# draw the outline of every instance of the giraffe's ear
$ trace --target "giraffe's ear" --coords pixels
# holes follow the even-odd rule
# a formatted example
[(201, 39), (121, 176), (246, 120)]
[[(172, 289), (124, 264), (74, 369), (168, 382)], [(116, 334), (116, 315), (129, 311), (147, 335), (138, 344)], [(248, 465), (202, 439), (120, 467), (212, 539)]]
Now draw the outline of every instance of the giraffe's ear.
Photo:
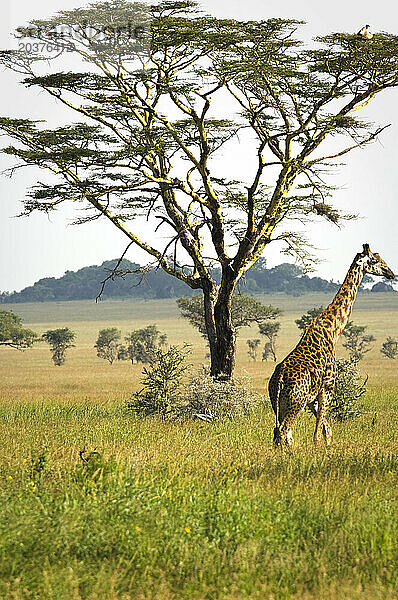
[(363, 243), (363, 254), (368, 255), (370, 255), (370, 249), (369, 244), (365, 243), (364, 245)]

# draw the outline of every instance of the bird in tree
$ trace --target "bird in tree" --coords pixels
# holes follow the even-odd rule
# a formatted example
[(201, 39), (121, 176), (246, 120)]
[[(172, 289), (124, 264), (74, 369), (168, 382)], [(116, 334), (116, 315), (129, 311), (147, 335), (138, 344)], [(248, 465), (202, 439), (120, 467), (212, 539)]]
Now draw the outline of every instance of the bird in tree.
[[(148, 262), (141, 271), (160, 268), (203, 295), (205, 323), (211, 358), (211, 375), (230, 378), (235, 364), (236, 337), (231, 317), (233, 293), (239, 281), (274, 242), (284, 244), (284, 250), (305, 264), (313, 259), (300, 225), (305, 221), (325, 219), (333, 225), (354, 216), (340, 212), (332, 203), (333, 186), (326, 177), (345, 154), (373, 142), (384, 129), (358, 118), (358, 110), (380, 93), (398, 85), (398, 35), (375, 33), (365, 54), (356, 34), (337, 32), (317, 38), (311, 47), (299, 39), (301, 21), (275, 18), (256, 22), (222, 19), (202, 14), (193, 0), (173, 0), (149, 5), (112, 0), (68, 11), (18, 29), (18, 35), (36, 39), (43, 51), (57, 43), (73, 55), (73, 71), (62, 71), (56, 55), (9, 50), (0, 51), (0, 64), (17, 73), (25, 87), (39, 89), (70, 112), (71, 118), (65, 125), (51, 128), (40, 120), (0, 116), (0, 128), (12, 142), (2, 150), (17, 159), (17, 165), (38, 166), (56, 178), (36, 184), (25, 196), (23, 213), (50, 212), (67, 203), (89, 208), (77, 223), (100, 217), (109, 221), (134, 246), (148, 253)], [(248, 166), (242, 175), (233, 175), (222, 153), (227, 149), (239, 157), (244, 153)], [(214, 279), (215, 267), (221, 278)]]
[(358, 36), (362, 37), (364, 39), (369, 40), (373, 38), (373, 34), (369, 31), (371, 25), (367, 24), (363, 26), (358, 33)]

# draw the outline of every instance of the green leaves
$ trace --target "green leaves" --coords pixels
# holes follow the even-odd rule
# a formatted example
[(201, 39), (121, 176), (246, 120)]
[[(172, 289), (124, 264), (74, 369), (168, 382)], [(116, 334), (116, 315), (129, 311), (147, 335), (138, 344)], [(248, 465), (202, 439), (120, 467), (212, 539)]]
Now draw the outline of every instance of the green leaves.
[[(242, 294), (236, 294), (232, 297), (231, 318), (233, 327), (236, 330), (244, 326), (250, 326), (252, 322), (261, 323), (269, 319), (274, 319), (280, 315), (282, 311), (270, 305), (265, 305), (253, 297)], [(203, 336), (207, 336), (204, 313), (204, 305), (203, 296), (201, 295), (195, 295), (189, 298), (185, 297), (178, 298), (176, 302), (180, 310), (182, 317), (187, 319), (194, 327), (198, 329)]]
[(65, 363), (66, 357), (66, 350), (74, 346), (73, 342), (76, 334), (67, 327), (64, 327), (53, 330), (49, 330), (42, 334), (42, 338), (49, 344), (53, 362), (57, 366), (61, 366)]
[(36, 124), (44, 121), (33, 121), (28, 119), (16, 118), (0, 117), (0, 128), (5, 130), (9, 134), (32, 134), (36, 132)]
[(121, 332), (115, 327), (109, 327), (111, 328), (106, 328), (99, 331), (98, 337), (94, 346), (97, 350), (97, 356), (106, 360), (111, 364), (117, 359), (120, 347), (119, 341), (121, 336)]
[(311, 69), (320, 73), (326, 73), (330, 75), (351, 75), (357, 84), (365, 86), (373, 85), (375, 89), (398, 84), (397, 72), (398, 62), (398, 36), (385, 33), (376, 33), (371, 40), (365, 40), (356, 35), (343, 33), (335, 33), (315, 39), (325, 47), (322, 49), (309, 51), (308, 55), (313, 62)]
[(45, 88), (51, 88), (71, 90), (81, 89), (97, 91), (100, 89), (107, 90), (116, 89), (109, 80), (109, 78), (93, 73), (58, 72), (42, 76), (32, 77), (25, 78), (22, 82), (26, 87), (37, 86)]
[(0, 346), (7, 346), (18, 349), (23, 349), (31, 347), (36, 341), (39, 341), (38, 336), (34, 331), (22, 327), (22, 319), (20, 316), (8, 311), (0, 310)]

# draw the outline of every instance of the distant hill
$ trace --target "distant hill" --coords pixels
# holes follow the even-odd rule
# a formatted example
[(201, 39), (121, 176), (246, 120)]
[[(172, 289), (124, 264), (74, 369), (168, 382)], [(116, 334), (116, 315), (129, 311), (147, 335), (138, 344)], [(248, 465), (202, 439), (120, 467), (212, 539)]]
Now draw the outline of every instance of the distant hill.
[[(101, 283), (117, 263), (116, 259), (103, 262), (102, 265), (85, 267), (77, 271), (67, 271), (63, 277), (57, 278), (52, 277), (40, 279), (32, 286), (26, 288), (19, 292), (7, 293), (0, 293), (0, 302), (40, 302), (94, 299), (98, 294), (101, 288)], [(335, 292), (339, 284), (316, 277), (311, 278), (304, 274), (300, 267), (286, 263), (267, 269), (265, 259), (260, 259), (240, 283), (239, 289), (250, 294), (262, 294), (283, 292), (289, 295), (296, 296), (312, 292)], [(138, 274), (128, 274), (123, 278), (118, 278), (107, 282), (102, 298), (149, 298), (154, 298), (158, 299), (192, 295), (193, 291), (180, 281), (165, 273), (161, 268), (147, 273), (143, 280)], [(135, 270), (140, 266), (124, 258), (119, 268), (123, 270)], [(213, 273), (215, 279), (219, 278), (219, 273), (216, 269)]]

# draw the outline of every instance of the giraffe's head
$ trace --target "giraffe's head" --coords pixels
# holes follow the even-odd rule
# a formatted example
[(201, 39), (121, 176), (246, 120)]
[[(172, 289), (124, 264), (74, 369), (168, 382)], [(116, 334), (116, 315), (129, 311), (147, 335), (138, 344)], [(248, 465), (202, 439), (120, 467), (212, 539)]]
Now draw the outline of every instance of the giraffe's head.
[(356, 263), (362, 265), (365, 273), (367, 273), (384, 277), (388, 279), (395, 279), (395, 276), (393, 272), (382, 258), (377, 253), (373, 253), (370, 249), (368, 244), (363, 244), (363, 251), (357, 255)]

